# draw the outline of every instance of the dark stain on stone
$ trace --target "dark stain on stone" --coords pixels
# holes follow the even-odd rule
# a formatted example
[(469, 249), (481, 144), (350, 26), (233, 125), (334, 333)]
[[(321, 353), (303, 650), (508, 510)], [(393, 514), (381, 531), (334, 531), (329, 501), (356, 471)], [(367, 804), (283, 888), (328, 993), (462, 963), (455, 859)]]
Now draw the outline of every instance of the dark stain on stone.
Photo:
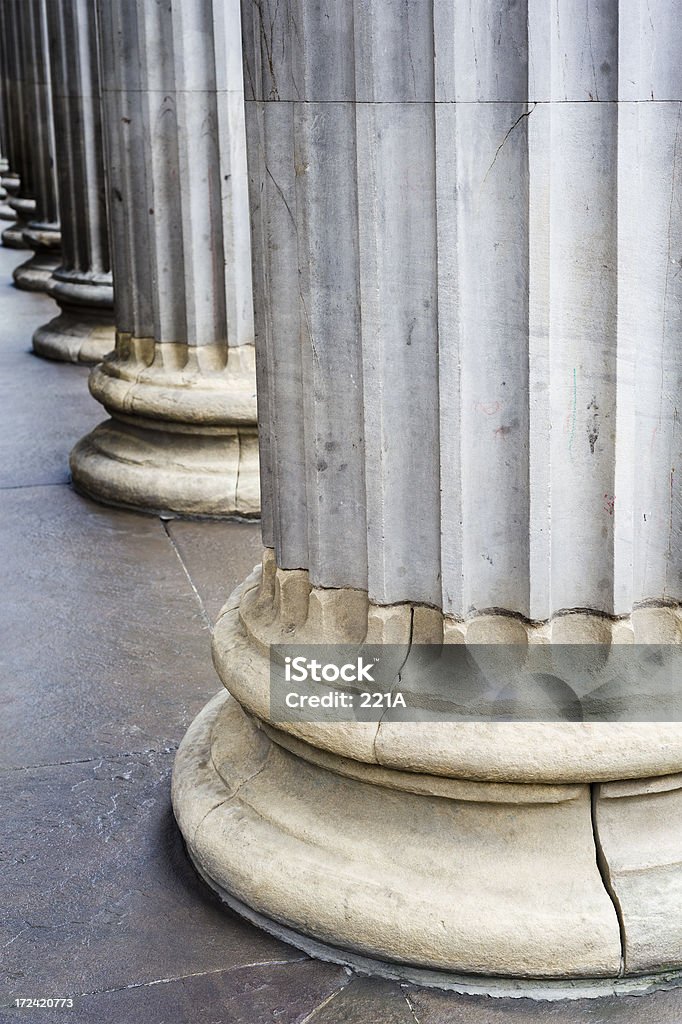
[(593, 396), (587, 407), (587, 411), (592, 413), (588, 418), (587, 427), (587, 437), (590, 449), (592, 455), (595, 451), (595, 446), (599, 437), (599, 407), (596, 400), (596, 396)]

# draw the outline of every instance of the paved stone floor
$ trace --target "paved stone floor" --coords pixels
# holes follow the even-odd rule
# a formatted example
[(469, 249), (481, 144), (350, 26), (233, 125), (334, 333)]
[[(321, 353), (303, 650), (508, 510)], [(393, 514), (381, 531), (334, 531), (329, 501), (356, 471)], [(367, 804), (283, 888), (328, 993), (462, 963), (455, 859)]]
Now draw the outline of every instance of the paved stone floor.
[[(42, 361), (29, 353), (31, 332), (55, 312), (49, 298), (15, 291), (9, 275), (22, 254), (0, 249), (0, 539), (3, 566), (0, 700), (2, 708), (0, 878), (0, 1021), (71, 1021), (78, 1024), (200, 1024), (525, 1024), (529, 1022), (612, 1024), (679, 1024), (682, 1020), (682, 992), (558, 1003), (462, 996), (362, 978), (338, 967), (320, 963), (255, 929), (222, 907), (197, 879), (185, 855), (169, 806), (169, 779), (175, 750), (189, 722), (218, 687), (209, 654), (210, 624), (227, 595), (259, 559), (259, 527), (245, 524), (174, 522), (99, 507), (72, 492), (66, 459), (73, 443), (104, 416), (87, 392), (85, 368)], [(73, 997), (73, 1010), (14, 1009), (16, 997)]]

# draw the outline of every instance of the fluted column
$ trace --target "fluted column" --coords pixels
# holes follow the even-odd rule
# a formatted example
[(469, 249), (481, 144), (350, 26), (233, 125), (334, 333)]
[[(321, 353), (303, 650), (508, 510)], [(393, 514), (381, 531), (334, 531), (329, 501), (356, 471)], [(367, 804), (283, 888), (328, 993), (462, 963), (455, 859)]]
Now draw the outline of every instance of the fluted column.
[[(311, 952), (408, 977), (416, 966), (434, 972), (431, 981), (465, 986), (475, 975), (560, 986), (563, 978), (618, 986), (616, 979), (682, 965), (680, 836), (682, 727), (674, 717), (657, 722), (638, 695), (654, 663), (672, 666), (681, 635), (682, 561), (680, 467), (682, 178), (680, 29), (675, 4), (441, 2), (362, 0), (337, 5), (243, 0), (243, 31), (252, 218), (263, 508), (264, 562), (227, 603), (214, 632), (214, 660), (228, 693), (215, 697), (191, 727), (175, 762), (174, 808), (189, 850), (202, 875), (232, 906)], [(287, 716), (271, 690), (288, 645), (337, 645), (356, 654), (397, 645), (396, 669), (375, 689), (419, 693), (419, 679), (456, 644), (473, 667), (485, 664), (485, 645), (502, 644), (502, 680), (489, 704), (460, 671), (420, 716)], [(583, 722), (585, 676), (565, 655), (565, 644), (581, 644), (590, 680), (604, 664), (632, 665), (641, 645), (659, 645), (627, 696), (605, 688)], [(519, 671), (541, 664), (515, 718), (504, 720)]]
[(9, 194), (8, 205), (14, 214), (13, 223), (2, 232), (2, 242), (7, 247), (25, 249), (27, 245), (23, 238), (23, 231), (35, 210), (35, 202), (28, 190), (30, 176), (29, 165), (31, 158), (28, 135), (29, 131), (26, 116), (26, 91), (24, 83), (24, 54), (23, 37), (26, 27), (21, 16), (20, 0), (0, 0), (0, 53), (2, 57), (4, 87), (3, 102), (5, 108), (10, 168), (9, 173), (2, 177), (2, 182)]
[[(14, 213), (7, 203), (8, 193), (4, 181), (9, 177), (9, 161), (8, 156), (9, 148), (7, 103), (8, 81), (4, 44), (0, 43), (0, 220), (15, 221)], [(2, 25), (2, 16), (0, 12), (0, 28)]]
[(34, 254), (29, 260), (15, 269), (12, 276), (17, 287), (27, 290), (45, 291), (52, 273), (59, 265), (61, 256), (55, 145), (47, 34), (47, 0), (20, 0), (17, 16), (20, 20), (23, 51), (24, 81), (24, 113), (27, 144), (31, 152), (26, 169), (26, 188), (35, 201), (35, 210), (23, 233), (23, 239)]
[(92, 372), (90, 389), (112, 417), (75, 446), (71, 461), (75, 486), (98, 500), (143, 510), (216, 516), (257, 514), (259, 508), (254, 349), (250, 284), (248, 218), (238, 6), (212, 0), (175, 0), (163, 5), (133, 0), (102, 0), (98, 8), (117, 338), (116, 351)]
[(47, 7), (52, 97), (54, 115), (62, 246), (62, 263), (54, 272), (47, 289), (62, 309), (60, 315), (36, 331), (33, 338), (33, 351), (43, 356), (66, 361), (98, 363), (114, 346), (113, 293), (106, 205), (95, 4), (95, 0), (50, 0)]

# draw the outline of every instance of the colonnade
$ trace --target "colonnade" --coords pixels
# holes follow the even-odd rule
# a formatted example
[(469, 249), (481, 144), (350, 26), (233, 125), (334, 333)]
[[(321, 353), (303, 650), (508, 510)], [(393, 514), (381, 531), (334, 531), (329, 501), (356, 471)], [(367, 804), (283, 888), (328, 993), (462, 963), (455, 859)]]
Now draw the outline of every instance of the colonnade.
[(546, 676), (574, 691), (559, 669), (564, 645), (580, 645), (604, 658), (648, 646), (674, 670), (682, 631), (682, 520), (679, 406), (682, 383), (681, 33), (674, 3), (571, 4), (361, 0), (338, 4), (237, 0), (25, 0), (1, 0), (3, 185), (16, 220), (2, 241), (35, 250), (15, 276), (18, 287), (43, 287), (62, 307), (55, 320), (35, 332), (34, 351), (52, 358), (95, 363), (89, 386), (110, 417), (76, 445), (70, 460), (75, 487), (101, 502), (164, 515), (261, 516), (264, 560), (224, 607), (213, 634), (214, 661), (225, 688), (194, 721), (178, 752), (173, 785), (174, 812), (197, 871), (238, 912), (312, 953), (377, 972), (459, 986), (480, 977), (532, 985), (617, 985), (682, 967), (682, 727), (671, 714), (649, 716), (631, 695), (589, 721), (534, 706), (525, 720), (432, 716), (417, 720), (283, 721), (272, 708), (273, 647), (319, 645), (361, 653), (389, 643), (404, 650), (388, 689), (420, 671), (420, 652), (503, 644), (511, 668), (544, 651)]

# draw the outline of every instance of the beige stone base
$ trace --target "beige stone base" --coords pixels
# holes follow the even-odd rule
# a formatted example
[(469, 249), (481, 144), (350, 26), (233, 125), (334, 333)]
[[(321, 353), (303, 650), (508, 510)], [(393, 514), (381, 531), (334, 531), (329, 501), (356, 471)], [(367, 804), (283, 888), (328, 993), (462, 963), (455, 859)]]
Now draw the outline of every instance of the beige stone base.
[(466, 786), (454, 786), (446, 797), (419, 795), (408, 791), (409, 780), (387, 772), (363, 782), (339, 773), (340, 764), (322, 767), (281, 747), (246, 715), (236, 701), (222, 693), (210, 703), (192, 725), (178, 752), (173, 783), (174, 812), (193, 858), (212, 881), (260, 913), (320, 941), (380, 960), (452, 972), (532, 978), (617, 977), (622, 962), (618, 918), (598, 870), (592, 832), (589, 787), (491, 787), (476, 800)]
[(394, 976), (407, 977), (416, 969), (474, 978), (523, 979), (541, 984), (580, 980), (581, 991), (608, 979), (614, 990), (625, 978), (646, 985), (682, 967), (682, 787), (679, 725), (662, 723), (302, 722), (278, 723), (270, 718), (268, 648), (273, 643), (399, 642), (406, 621), (412, 625), (411, 642), (436, 642), (433, 612), (422, 618), (416, 608), (376, 608), (358, 593), (313, 589), (303, 571), (281, 571), (267, 551), (262, 565), (236, 590), (220, 615), (214, 633), (214, 661), (229, 695), (218, 695), (195, 720), (178, 751), (173, 783), (173, 807), (193, 861), (213, 887), (236, 906), (245, 906), (312, 952), (317, 942), (342, 963), (351, 955), (388, 965)]
[(22, 264), (13, 271), (13, 279), (16, 287), (23, 290), (47, 292), (49, 283), (54, 271), (59, 265), (61, 257), (58, 253), (47, 251), (37, 251), (29, 260)]
[(113, 312), (109, 311), (109, 320), (105, 314), (75, 307), (73, 310), (64, 310), (48, 323), (37, 329), (33, 336), (33, 349), (36, 354), (49, 359), (76, 363), (97, 364), (115, 347), (115, 329), (113, 323)]
[(100, 425), (76, 445), (71, 454), (70, 462), (74, 486), (81, 492), (103, 503), (164, 516), (187, 515), (202, 517), (257, 516), (259, 512), (258, 442), (256, 430), (229, 428), (193, 428), (168, 422), (116, 417)]

